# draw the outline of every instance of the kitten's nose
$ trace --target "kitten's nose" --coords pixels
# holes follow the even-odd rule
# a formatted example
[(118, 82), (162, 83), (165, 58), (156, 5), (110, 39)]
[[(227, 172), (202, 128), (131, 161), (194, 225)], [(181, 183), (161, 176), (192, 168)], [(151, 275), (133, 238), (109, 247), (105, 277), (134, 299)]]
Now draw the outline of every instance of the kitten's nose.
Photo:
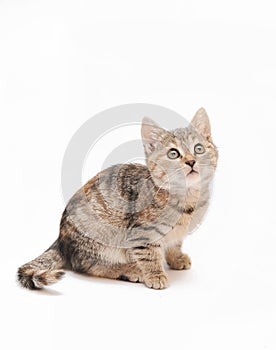
[(185, 161), (185, 164), (189, 165), (192, 169), (195, 163), (195, 160), (187, 160), (189, 161)]

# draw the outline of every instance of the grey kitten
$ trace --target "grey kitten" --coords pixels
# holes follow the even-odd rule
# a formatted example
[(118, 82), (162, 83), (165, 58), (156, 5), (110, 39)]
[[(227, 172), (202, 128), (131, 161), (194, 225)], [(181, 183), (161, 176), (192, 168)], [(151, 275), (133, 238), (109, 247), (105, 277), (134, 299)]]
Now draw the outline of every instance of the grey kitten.
[(217, 150), (212, 140), (209, 120), (206, 112), (202, 107), (196, 114), (188, 127), (167, 131), (148, 118), (144, 118), (141, 130), (147, 165), (133, 164), (116, 165), (102, 171), (85, 184), (71, 199), (64, 210), (60, 225), (60, 235), (50, 248), (37, 258), (19, 268), (18, 279), (23, 286), (30, 289), (40, 289), (59, 280), (64, 274), (64, 268), (94, 276), (138, 282), (142, 282), (149, 288), (162, 289), (168, 286), (168, 278), (163, 266), (164, 257), (172, 270), (190, 269), (191, 261), (188, 255), (182, 253), (181, 249), (183, 238), (201, 222), (209, 202), (209, 187), (216, 168), (218, 155)]

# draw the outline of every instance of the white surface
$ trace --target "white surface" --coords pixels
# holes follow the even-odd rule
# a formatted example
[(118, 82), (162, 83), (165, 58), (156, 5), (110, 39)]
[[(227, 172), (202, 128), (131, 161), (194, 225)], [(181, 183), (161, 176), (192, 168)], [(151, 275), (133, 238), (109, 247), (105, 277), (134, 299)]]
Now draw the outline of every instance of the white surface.
[[(275, 349), (276, 314), (275, 193), (275, 169), (276, 27), (274, 1), (233, 1), (227, 5), (218, 1), (169, 1), (97, 1), (10, 1), (0, 2), (0, 41), (1, 191), (1, 349), (72, 349), (76, 348), (165, 349), (174, 347), (191, 350), (198, 349)], [(192, 270), (185, 272), (169, 272), (171, 286), (165, 291), (150, 291), (142, 285), (84, 277), (69, 273), (64, 280), (42, 293), (33, 293), (20, 289), (14, 282), (17, 267), (35, 257), (48, 247), (57, 237), (60, 216), (64, 206), (60, 190), (60, 176), (63, 154), (72, 135), (81, 124), (94, 114), (112, 106), (132, 102), (148, 102), (169, 107), (189, 118), (202, 105), (210, 115), (215, 141), (221, 151), (212, 205), (206, 220), (200, 229), (186, 240), (184, 248), (191, 256), (193, 263)], [(92, 177), (97, 171), (97, 166), (90, 163)]]

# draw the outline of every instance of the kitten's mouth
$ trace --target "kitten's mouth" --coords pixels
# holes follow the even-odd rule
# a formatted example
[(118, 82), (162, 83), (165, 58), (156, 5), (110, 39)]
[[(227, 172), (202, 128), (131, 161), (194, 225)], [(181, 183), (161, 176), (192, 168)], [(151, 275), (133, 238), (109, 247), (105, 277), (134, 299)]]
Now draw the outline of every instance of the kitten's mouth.
[(187, 176), (193, 174), (198, 174), (198, 172), (196, 170), (192, 169), (187, 175)]
[(192, 176), (195, 176), (199, 174), (198, 172), (193, 169), (185, 176), (190, 176), (188, 177)]

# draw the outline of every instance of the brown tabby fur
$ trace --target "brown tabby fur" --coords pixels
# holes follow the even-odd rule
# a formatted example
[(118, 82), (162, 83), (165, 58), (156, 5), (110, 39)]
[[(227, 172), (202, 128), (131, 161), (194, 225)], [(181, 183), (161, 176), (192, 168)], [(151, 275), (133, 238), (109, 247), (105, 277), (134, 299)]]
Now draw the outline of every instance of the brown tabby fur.
[[(209, 199), (209, 187), (216, 167), (217, 151), (212, 141), (208, 117), (204, 109), (199, 109), (188, 128), (181, 128), (170, 132), (163, 129), (148, 118), (144, 119), (142, 126), (142, 137), (145, 150), (147, 166), (136, 164), (116, 165), (104, 170), (89, 181), (71, 198), (64, 211), (60, 225), (60, 235), (53, 245), (39, 257), (19, 268), (18, 279), (23, 286), (30, 289), (38, 289), (55, 282), (64, 275), (63, 269), (68, 269), (93, 276), (125, 280), (133, 282), (143, 282), (148, 288), (163, 289), (168, 285), (168, 278), (163, 265), (165, 259), (172, 269), (181, 270), (191, 268), (191, 261), (188, 255), (182, 253), (181, 249), (183, 238), (201, 222), (207, 208)], [(176, 159), (169, 159), (167, 154), (171, 148), (179, 150), (180, 157)], [(199, 143), (205, 146), (204, 154), (196, 154), (193, 147)], [(198, 174), (190, 174), (191, 169), (196, 170)], [(195, 163), (192, 167), (191, 162)]]

